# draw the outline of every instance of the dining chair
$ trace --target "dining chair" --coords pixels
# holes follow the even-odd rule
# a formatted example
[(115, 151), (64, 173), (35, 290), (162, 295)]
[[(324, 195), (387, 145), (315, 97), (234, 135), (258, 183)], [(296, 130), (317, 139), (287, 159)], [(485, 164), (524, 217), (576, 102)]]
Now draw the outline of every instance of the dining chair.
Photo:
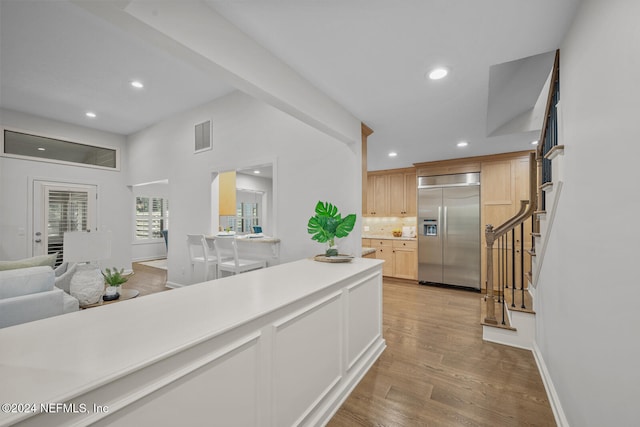
[(267, 263), (266, 260), (251, 259), (245, 258), (240, 258), (238, 254), (237, 241), (236, 236), (228, 237), (221, 237), (217, 236), (214, 241), (214, 245), (217, 258), (222, 261), (217, 263), (218, 277), (222, 277), (222, 272), (225, 271), (236, 274), (267, 267)]
[(208, 281), (210, 267), (214, 267), (214, 278), (218, 278), (217, 269), (218, 259), (215, 254), (211, 253), (211, 250), (205, 239), (204, 235), (188, 234), (187, 237), (187, 242), (191, 267), (191, 276), (193, 277), (195, 270), (195, 264), (199, 263), (203, 264), (204, 275), (203, 280)]

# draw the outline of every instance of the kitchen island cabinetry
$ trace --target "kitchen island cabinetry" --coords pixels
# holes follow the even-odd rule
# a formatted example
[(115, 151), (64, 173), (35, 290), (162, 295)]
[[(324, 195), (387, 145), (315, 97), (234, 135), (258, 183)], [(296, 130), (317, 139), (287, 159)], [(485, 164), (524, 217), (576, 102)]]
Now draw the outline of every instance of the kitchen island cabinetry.
[[(0, 329), (0, 377), (4, 380), (0, 392), (0, 400), (39, 410), (0, 413), (0, 426), (21, 425), (54, 427), (74, 425), (113, 426), (169, 425), (228, 426), (324, 426), (384, 350), (385, 342), (382, 336), (382, 289), (381, 262), (355, 257), (350, 263), (326, 263), (305, 259), (118, 303)], [(114, 319), (127, 327), (112, 327)], [(41, 407), (54, 408), (53, 412), (39, 411)]]

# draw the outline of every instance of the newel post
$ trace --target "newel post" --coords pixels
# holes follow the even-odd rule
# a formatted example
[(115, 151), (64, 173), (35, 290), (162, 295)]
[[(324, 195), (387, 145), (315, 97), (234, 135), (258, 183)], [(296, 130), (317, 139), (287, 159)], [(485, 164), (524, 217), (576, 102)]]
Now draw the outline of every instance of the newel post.
[(498, 323), (495, 316), (495, 302), (493, 292), (494, 292), (493, 285), (493, 248), (495, 236), (492, 224), (487, 224), (485, 228), (485, 234), (487, 250), (487, 265), (486, 278), (487, 276), (486, 285), (486, 293), (485, 300), (487, 305), (486, 308), (486, 315), (484, 321), (485, 323), (496, 324)]

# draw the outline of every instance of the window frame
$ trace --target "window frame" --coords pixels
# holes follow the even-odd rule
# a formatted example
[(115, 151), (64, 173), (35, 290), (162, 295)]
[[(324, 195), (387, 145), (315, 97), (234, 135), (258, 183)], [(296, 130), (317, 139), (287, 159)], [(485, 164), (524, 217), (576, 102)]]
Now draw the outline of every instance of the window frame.
[(169, 201), (168, 197), (158, 196), (134, 195), (133, 224), (133, 244), (144, 244), (164, 242), (164, 236), (156, 237), (138, 237), (138, 215), (139, 215), (137, 207), (138, 199), (148, 199), (148, 205), (147, 214), (150, 215), (146, 218), (148, 222), (148, 229), (147, 236), (152, 230), (152, 223), (154, 220), (153, 213), (153, 199), (158, 199), (163, 200), (163, 204), (166, 206), (163, 210), (163, 214), (158, 218), (162, 221), (164, 219), (166, 227), (162, 229), (168, 229), (170, 213), (169, 212)]
[[(121, 165), (120, 148), (116, 147), (92, 143), (81, 142), (49, 134), (5, 126), (0, 126), (0, 157), (31, 161), (41, 162), (80, 167), (121, 172)], [(115, 167), (110, 167), (53, 159), (42, 157), (35, 157), (24, 155), (5, 153), (5, 131), (23, 134), (55, 140), (65, 142), (115, 151)]]

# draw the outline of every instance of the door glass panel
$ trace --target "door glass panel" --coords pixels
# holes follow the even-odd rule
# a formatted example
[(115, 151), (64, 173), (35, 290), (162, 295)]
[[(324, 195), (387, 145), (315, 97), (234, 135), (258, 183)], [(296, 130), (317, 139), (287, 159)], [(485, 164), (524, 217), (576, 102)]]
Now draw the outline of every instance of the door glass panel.
[(72, 231), (95, 230), (95, 204), (96, 186), (61, 186), (34, 181), (34, 239), (33, 254), (37, 255), (58, 253), (56, 266), (62, 263), (64, 251), (63, 242), (65, 232)]

